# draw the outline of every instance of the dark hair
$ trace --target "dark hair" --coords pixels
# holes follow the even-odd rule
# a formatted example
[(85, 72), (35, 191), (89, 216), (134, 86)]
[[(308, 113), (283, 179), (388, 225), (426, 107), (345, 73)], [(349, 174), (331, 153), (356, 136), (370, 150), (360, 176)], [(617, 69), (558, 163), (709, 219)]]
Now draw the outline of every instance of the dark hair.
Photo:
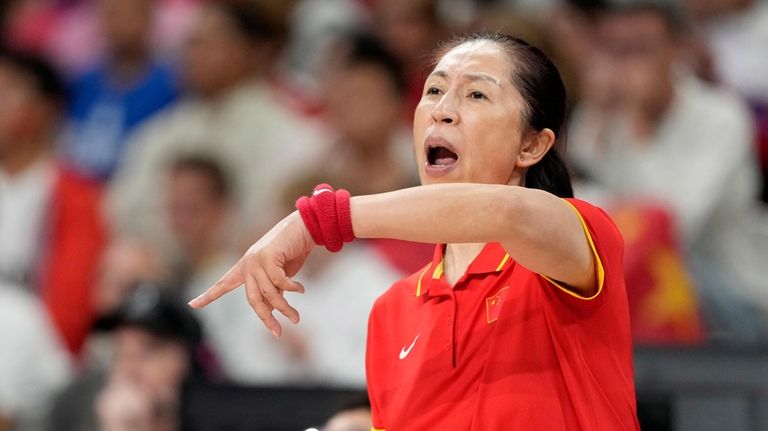
[(557, 148), (564, 145), (562, 137), (566, 113), (566, 91), (558, 70), (554, 64), (542, 51), (523, 40), (512, 36), (498, 33), (475, 33), (465, 36), (458, 37), (441, 46), (436, 55), (435, 60), (455, 47), (470, 42), (488, 41), (502, 46), (512, 60), (513, 68), (512, 82), (521, 94), (525, 102), (524, 118), (530, 128), (538, 132), (549, 127), (556, 135), (556, 143), (538, 163), (528, 168), (525, 178), (525, 187), (544, 190), (560, 197), (573, 197), (573, 191), (569, 172)]
[(207, 178), (216, 197), (220, 199), (226, 199), (230, 197), (231, 193), (231, 186), (230, 181), (222, 165), (212, 158), (202, 155), (184, 155), (174, 159), (170, 166), (171, 171), (175, 172), (185, 170), (197, 172)]
[(6, 63), (32, 81), (36, 91), (47, 100), (57, 103), (63, 103), (66, 96), (66, 91), (61, 77), (57, 70), (48, 62), (44, 59), (34, 54), (13, 49), (0, 47), (0, 63)]
[(394, 88), (400, 96), (404, 95), (407, 89), (407, 84), (404, 71), (402, 65), (393, 53), (385, 46), (383, 42), (371, 34), (363, 33), (355, 33), (348, 36), (343, 43), (348, 49), (344, 56), (345, 64), (351, 66), (372, 65), (381, 69), (385, 72), (392, 82)]

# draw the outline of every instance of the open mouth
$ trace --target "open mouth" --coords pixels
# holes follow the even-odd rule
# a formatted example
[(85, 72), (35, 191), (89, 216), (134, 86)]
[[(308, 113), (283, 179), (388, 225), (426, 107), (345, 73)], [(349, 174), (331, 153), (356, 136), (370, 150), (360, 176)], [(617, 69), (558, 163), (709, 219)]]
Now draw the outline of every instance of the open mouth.
[(458, 160), (458, 155), (445, 146), (430, 146), (427, 151), (427, 161), (430, 166), (440, 167), (444, 167), (449, 166), (455, 164)]

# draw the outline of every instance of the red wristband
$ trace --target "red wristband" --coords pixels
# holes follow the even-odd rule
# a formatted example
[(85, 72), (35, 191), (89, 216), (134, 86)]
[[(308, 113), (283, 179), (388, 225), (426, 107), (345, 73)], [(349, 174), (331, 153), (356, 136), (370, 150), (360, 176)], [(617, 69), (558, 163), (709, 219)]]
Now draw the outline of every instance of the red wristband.
[(310, 200), (312, 207), (317, 218), (322, 236), (325, 246), (329, 251), (334, 252), (341, 250), (343, 243), (337, 220), (335, 195), (332, 186), (325, 184), (321, 184), (315, 187), (312, 198)]
[(309, 197), (303, 196), (296, 200), (296, 206), (304, 224), (316, 244), (320, 246), (325, 246), (319, 225)]
[(355, 238), (351, 218), (350, 197), (350, 193), (344, 189), (340, 189), (335, 193), (337, 220), (343, 243), (352, 242)]
[(329, 251), (334, 252), (340, 251), (345, 242), (350, 242), (355, 239), (352, 225), (350, 209), (350, 195), (348, 191), (342, 189), (334, 192), (333, 188), (327, 184), (316, 185), (312, 197), (301, 197), (296, 202), (297, 209), (314, 242), (318, 245), (325, 246)]

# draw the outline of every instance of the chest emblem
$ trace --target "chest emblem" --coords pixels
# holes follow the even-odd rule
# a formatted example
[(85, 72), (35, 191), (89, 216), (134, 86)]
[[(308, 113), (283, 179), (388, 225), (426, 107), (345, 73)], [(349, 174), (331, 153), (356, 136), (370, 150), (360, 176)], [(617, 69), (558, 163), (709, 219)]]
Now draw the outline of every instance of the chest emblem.
[(495, 295), (490, 297), (486, 298), (486, 311), (487, 323), (489, 324), (497, 320), (499, 316), (504, 299), (510, 286), (506, 286), (498, 291)]
[(399, 354), (399, 359), (402, 360), (408, 356), (415, 345), (417, 341), (421, 334), (419, 333), (414, 339), (411, 344), (406, 349), (405, 345), (401, 350)]

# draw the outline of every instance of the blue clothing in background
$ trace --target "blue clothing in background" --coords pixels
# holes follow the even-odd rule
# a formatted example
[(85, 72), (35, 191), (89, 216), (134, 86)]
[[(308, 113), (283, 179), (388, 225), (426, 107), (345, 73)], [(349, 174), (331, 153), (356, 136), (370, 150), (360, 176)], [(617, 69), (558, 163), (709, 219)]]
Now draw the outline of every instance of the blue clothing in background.
[(103, 65), (85, 74), (72, 87), (69, 101), (70, 133), (65, 143), (64, 154), (66, 159), (81, 173), (90, 177), (104, 180), (108, 179), (119, 165), (127, 138), (141, 123), (173, 101), (178, 93), (175, 76), (171, 68), (160, 63), (153, 63), (147, 66), (146, 72), (132, 83), (119, 86), (111, 75), (109, 65)]

